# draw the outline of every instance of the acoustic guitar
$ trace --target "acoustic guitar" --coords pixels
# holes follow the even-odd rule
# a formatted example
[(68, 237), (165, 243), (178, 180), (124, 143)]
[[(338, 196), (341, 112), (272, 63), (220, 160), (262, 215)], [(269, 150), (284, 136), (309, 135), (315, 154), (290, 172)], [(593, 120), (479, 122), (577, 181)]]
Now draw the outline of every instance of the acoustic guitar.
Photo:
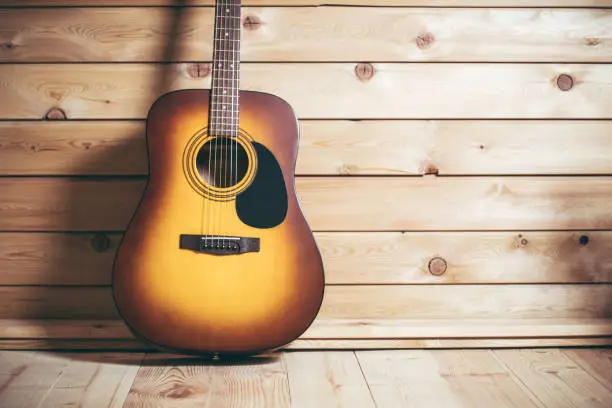
[(116, 305), (124, 321), (138, 337), (161, 349), (188, 354), (253, 354), (282, 347), (299, 337), (311, 324), (318, 312), (323, 298), (324, 276), (321, 257), (312, 233), (303, 215), (295, 192), (294, 175), (298, 143), (298, 123), (292, 108), (279, 97), (264, 93), (239, 90), (241, 9), (240, 0), (220, 0), (216, 2), (211, 90), (195, 89), (174, 91), (161, 96), (152, 106), (148, 115), (146, 135), (149, 164), (149, 179), (143, 196), (117, 252), (113, 273), (113, 292)]

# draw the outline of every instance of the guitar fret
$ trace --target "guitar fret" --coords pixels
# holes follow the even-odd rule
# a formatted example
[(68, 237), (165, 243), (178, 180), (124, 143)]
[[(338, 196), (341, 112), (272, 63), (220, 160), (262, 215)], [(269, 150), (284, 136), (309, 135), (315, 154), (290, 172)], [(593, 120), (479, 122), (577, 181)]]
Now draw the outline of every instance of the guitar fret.
[(220, 0), (216, 4), (215, 13), (213, 67), (211, 90), (211, 100), (209, 126), (217, 133), (237, 134), (239, 126), (238, 121), (239, 107), (240, 51), (241, 19), (241, 8), (239, 0), (226, 0), (224, 5)]

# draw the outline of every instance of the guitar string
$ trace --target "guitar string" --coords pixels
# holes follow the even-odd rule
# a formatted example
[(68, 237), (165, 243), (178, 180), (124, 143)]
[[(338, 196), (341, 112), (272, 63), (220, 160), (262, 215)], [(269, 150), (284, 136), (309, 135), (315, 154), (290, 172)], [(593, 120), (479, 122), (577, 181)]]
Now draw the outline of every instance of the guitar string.
[[(226, 146), (225, 150), (226, 158), (226, 177), (229, 171), (229, 180), (226, 179), (225, 187), (232, 185), (232, 174), (231, 170), (233, 165), (233, 152), (230, 144), (233, 140), (234, 107), (233, 98), (233, 90), (234, 86), (233, 79), (233, 72), (231, 72), (231, 78), (226, 82), (230, 82), (226, 85), (230, 88), (229, 96), (231, 101), (229, 114), (230, 130), (225, 136)], [(225, 5), (227, 28), (225, 35), (226, 43), (225, 47), (233, 46), (233, 15), (234, 11), (233, 6), (231, 3)], [(229, 53), (225, 51), (229, 56), (228, 60), (230, 70), (233, 71), (234, 65), (233, 52)], [(230, 215), (232, 201), (231, 199), (227, 199), (226, 208), (226, 215)], [(227, 167), (227, 160), (228, 154), (230, 157), (229, 169)], [(224, 98), (224, 106), (227, 106), (226, 95)], [(229, 245), (229, 241), (224, 244)]]
[[(211, 93), (212, 96), (211, 101), (210, 110), (209, 139), (208, 144), (209, 156), (208, 167), (209, 165), (208, 180), (211, 189), (214, 189), (215, 182), (213, 176), (213, 171), (212, 167), (213, 161), (213, 139), (216, 132), (216, 128), (214, 108), (215, 104), (214, 98), (215, 92), (215, 88), (217, 85), (217, 75), (215, 71), (216, 55), (218, 51), (218, 40), (216, 36), (216, 30), (214, 31), (213, 70)], [(206, 244), (214, 244), (214, 232), (213, 223), (214, 219), (213, 214), (214, 204), (211, 196), (204, 199), (208, 201), (209, 213), (207, 231), (210, 231), (210, 235), (209, 240), (206, 241)], [(215, 7), (215, 13), (214, 30), (215, 30), (218, 24), (218, 7)]]
[[(227, 27), (228, 23), (228, 9), (226, 4), (222, 0), (221, 5), (221, 10), (222, 14), (221, 19), (222, 23), (220, 41), (222, 45), (222, 54), (223, 63), (222, 78), (221, 95), (218, 95), (218, 100), (221, 100), (222, 107), (221, 114), (221, 129), (219, 133), (221, 134), (220, 169), (223, 173), (220, 182), (223, 188), (227, 188), (227, 159), (226, 152), (227, 135), (226, 131), (227, 119), (227, 102), (223, 91), (227, 90), (228, 84), (226, 72), (227, 72), (229, 62), (226, 49), (229, 32)], [(224, 197), (220, 203), (221, 208), (220, 215), (220, 233), (219, 244), (222, 248), (226, 244), (225, 240), (222, 240), (223, 232), (224, 211), (227, 206)]]
[[(223, 86), (222, 81), (222, 76), (223, 62), (221, 45), (222, 43), (219, 33), (223, 25), (223, 20), (221, 12), (222, 6), (221, 1), (219, 1), (215, 11), (215, 31), (214, 35), (216, 48), (214, 57), (214, 62), (218, 65), (213, 68), (214, 76), (214, 81), (212, 89), (213, 98), (212, 99), (213, 139), (210, 147), (214, 149), (214, 159), (212, 167), (213, 170), (211, 182), (213, 188), (217, 188), (217, 160), (219, 132), (220, 126), (220, 121), (218, 109), (218, 101), (219, 103), (218, 92), (219, 88)], [(215, 247), (215, 237), (217, 240), (216, 246), (219, 246), (219, 233), (217, 229), (218, 219), (219, 214), (216, 210), (216, 205), (215, 201), (211, 199), (211, 204), (214, 213), (212, 217), (213, 221), (211, 227), (212, 233), (211, 244)], [(212, 146), (214, 142), (214, 147)]]
[[(230, 5), (232, 12), (230, 15), (231, 22), (230, 26), (232, 30), (230, 40), (231, 50), (232, 86), (231, 90), (232, 124), (230, 136), (233, 143), (230, 147), (230, 183), (235, 186), (238, 182), (238, 172), (237, 168), (238, 160), (239, 117), (239, 85), (240, 37), (241, 35), (239, 23), (236, 24), (240, 17), (240, 2), (236, 3), (230, 0)], [(234, 200), (229, 200), (229, 214), (231, 213)], [(236, 171), (234, 175), (234, 161), (235, 159)]]
[[(218, 136), (221, 146), (219, 153), (219, 171), (222, 172), (219, 176), (219, 183), (222, 189), (226, 187), (226, 157), (224, 157), (226, 150), (224, 146), (227, 140), (226, 128), (227, 122), (227, 104), (223, 91), (228, 89), (227, 71), (229, 62), (227, 55), (227, 39), (229, 32), (228, 28), (227, 5), (221, 0), (220, 3), (220, 32), (219, 39), (221, 63), (220, 70), (221, 86), (217, 90), (217, 106), (221, 101), (221, 115), (217, 114), (217, 118), (219, 122)], [(217, 244), (221, 249), (225, 244), (223, 237), (224, 217), (225, 197), (222, 197), (218, 204), (219, 208), (218, 216), (219, 220), (219, 232)]]
[[(223, 127), (225, 145), (223, 151), (225, 155), (224, 172), (224, 188), (236, 186), (237, 182), (237, 171), (236, 174), (236, 181), (234, 181), (234, 150), (232, 144), (237, 145), (237, 139), (238, 135), (234, 135), (237, 127), (238, 117), (236, 96), (237, 88), (235, 75), (237, 71), (237, 62), (235, 45), (236, 43), (234, 36), (237, 32), (234, 26), (236, 15), (236, 5), (232, 1), (226, 2), (220, 0), (224, 14), (225, 23), (222, 32), (221, 38), (226, 40), (222, 50), (225, 63), (230, 65), (223, 70)], [(234, 201), (231, 199), (227, 199), (225, 205), (226, 215), (231, 213)], [(230, 110), (227, 109), (229, 97), (229, 102)], [(223, 245), (229, 245), (229, 242), (224, 242)], [(237, 162), (237, 147), (236, 149), (236, 164)], [(227, 161), (229, 154), (229, 167)]]
[[(208, 144), (208, 170), (206, 183), (211, 187), (214, 187), (214, 182), (212, 166), (213, 145), (212, 138), (216, 131), (215, 127), (214, 104), (214, 89), (216, 85), (215, 65), (215, 57), (218, 48), (217, 44), (216, 31), (213, 31), (213, 74), (211, 90), (211, 94), (213, 97), (210, 101), (208, 126), (207, 143), (203, 145), (204, 149)], [(214, 242), (213, 219), (213, 206), (212, 199), (204, 194), (203, 196), (204, 206), (206, 210), (206, 227), (201, 228), (206, 230), (205, 243), (207, 245)], [(215, 15), (214, 19), (213, 30), (217, 27), (217, 8), (215, 8)]]
[[(218, 65), (214, 67), (214, 77), (211, 119), (209, 126), (210, 138), (209, 145), (208, 178), (211, 185), (218, 188), (220, 183), (225, 188), (236, 185), (238, 181), (238, 134), (233, 134), (238, 126), (238, 115), (237, 108), (239, 95), (236, 83), (239, 79), (237, 55), (240, 51), (234, 47), (233, 38), (227, 38), (226, 42), (224, 37), (229, 37), (229, 30), (235, 31), (231, 24), (233, 18), (241, 18), (234, 15), (236, 4), (227, 4), (222, 0), (218, 0), (216, 9), (215, 26), (215, 61)], [(222, 204), (205, 198), (203, 208), (209, 207), (207, 219), (209, 223), (205, 238), (215, 245), (215, 237), (218, 245), (222, 245), (223, 211), (216, 211)], [(226, 97), (231, 98), (231, 110), (228, 117)], [(230, 155), (230, 167), (227, 166), (228, 150)], [(232, 200), (228, 200), (228, 205), (231, 211)], [(234, 149), (232, 150), (230, 140), (234, 140)], [(224, 64), (231, 63), (229, 71)], [(231, 72), (231, 79), (227, 76), (225, 72)], [(219, 104), (222, 99), (222, 109), (219, 109)], [(228, 88), (232, 91), (227, 97)], [(223, 46), (224, 42), (232, 48)], [(227, 92), (220, 95), (220, 91)], [(221, 141), (218, 134), (222, 134)], [(219, 144), (222, 151), (219, 153)], [(234, 167), (237, 172), (233, 174)]]
[(240, 136), (240, 125), (239, 127), (240, 119), (239, 113), (240, 101), (240, 80), (241, 36), (241, 7), (240, 0), (238, 0), (237, 9), (235, 18), (238, 20), (234, 20), (237, 24), (237, 29), (235, 32), (237, 36), (237, 41), (231, 43), (236, 45), (236, 49), (234, 59), (236, 65), (234, 71), (236, 76), (233, 102), (235, 97), (236, 104), (235, 113), (236, 117), (235, 130), (236, 134), (235, 147), (235, 184), (238, 183), (238, 150), (239, 145), (238, 141)]

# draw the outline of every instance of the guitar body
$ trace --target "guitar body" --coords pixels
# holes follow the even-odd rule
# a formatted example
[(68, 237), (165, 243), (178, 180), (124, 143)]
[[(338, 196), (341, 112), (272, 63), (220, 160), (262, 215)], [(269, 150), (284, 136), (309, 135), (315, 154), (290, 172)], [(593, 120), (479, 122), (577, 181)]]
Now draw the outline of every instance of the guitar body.
[(182, 90), (163, 95), (152, 107), (147, 120), (147, 140), (150, 170), (150, 177), (142, 199), (117, 253), (113, 274), (113, 293), (120, 314), (135, 334), (161, 349), (190, 354), (251, 354), (284, 346), (301, 335), (316, 317), (322, 301), (324, 285), (322, 261), (311, 231), (301, 211), (294, 189), (294, 173), (298, 143), (297, 121), (290, 106), (273, 95), (240, 91), (240, 137), (234, 140), (208, 135), (209, 90)]

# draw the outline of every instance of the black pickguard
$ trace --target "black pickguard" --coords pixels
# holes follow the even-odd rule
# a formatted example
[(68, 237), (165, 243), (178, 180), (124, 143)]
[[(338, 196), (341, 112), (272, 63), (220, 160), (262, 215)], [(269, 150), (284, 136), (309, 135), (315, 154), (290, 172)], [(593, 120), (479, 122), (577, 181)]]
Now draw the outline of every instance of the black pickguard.
[(272, 228), (282, 223), (286, 216), (288, 208), (288, 195), (281, 168), (273, 154), (263, 145), (252, 141), (258, 159), (257, 172), (253, 181), (249, 187), (241, 194), (236, 198), (236, 209), (238, 216), (242, 222), (252, 227), (261, 229)]

